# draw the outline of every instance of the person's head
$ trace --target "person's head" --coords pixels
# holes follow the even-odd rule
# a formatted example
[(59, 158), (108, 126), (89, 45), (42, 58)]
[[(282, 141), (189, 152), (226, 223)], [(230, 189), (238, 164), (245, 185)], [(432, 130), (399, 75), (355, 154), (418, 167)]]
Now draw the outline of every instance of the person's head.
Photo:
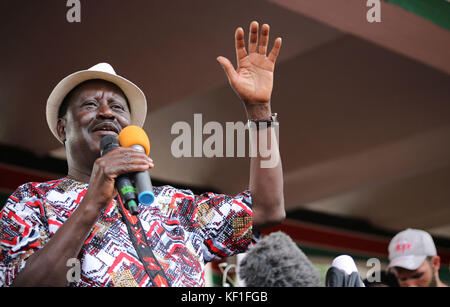
[(413, 270), (406, 269), (401, 267), (394, 267), (393, 270), (397, 278), (398, 282), (401, 287), (437, 287), (439, 279), (438, 272), (440, 265), (440, 259), (438, 255), (434, 257), (427, 257), (421, 265), (417, 269)]
[(426, 232), (422, 230), (412, 229), (407, 229), (397, 234), (391, 241), (389, 245), (389, 255), (390, 263), (388, 267), (394, 272), (401, 287), (433, 287), (441, 284), (438, 273), (440, 266), (440, 258), (437, 254), (436, 248), (432, 237)]
[(86, 81), (76, 86), (64, 99), (58, 112), (57, 130), (60, 141), (65, 144), (68, 160), (83, 161), (91, 163), (99, 156), (100, 150), (99, 146), (101, 137), (108, 134), (117, 136), (123, 128), (130, 124), (130, 107), (127, 98), (121, 89), (116, 85), (110, 82), (99, 79), (95, 79)]
[(88, 69), (71, 74), (58, 83), (48, 98), (46, 110), (47, 122), (52, 133), (65, 147), (69, 165), (74, 162), (79, 163), (88, 168), (92, 167), (93, 163), (100, 153), (99, 145), (102, 136), (108, 134), (118, 135), (125, 126), (132, 125), (142, 126), (146, 118), (147, 102), (144, 94), (137, 86), (128, 80), (116, 74), (112, 66), (106, 63), (100, 63)]

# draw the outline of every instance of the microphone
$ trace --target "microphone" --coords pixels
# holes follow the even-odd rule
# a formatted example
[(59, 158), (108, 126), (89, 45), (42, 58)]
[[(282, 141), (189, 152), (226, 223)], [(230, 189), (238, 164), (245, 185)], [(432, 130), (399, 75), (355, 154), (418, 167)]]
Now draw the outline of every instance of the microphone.
[(323, 286), (321, 282), (320, 275), (318, 271), (298, 246), (294, 243), (290, 237), (282, 232), (274, 232), (265, 237), (250, 249), (240, 263), (238, 272), (240, 279), (244, 282), (246, 287), (319, 287)]
[[(147, 135), (143, 129), (137, 126), (130, 125), (124, 128), (120, 133), (118, 138), (119, 142), (122, 147), (131, 147), (136, 149), (149, 155), (150, 151), (150, 143), (149, 139)], [(138, 199), (140, 203), (145, 205), (149, 205), (153, 203), (155, 198), (151, 181), (150, 176), (148, 171), (143, 171), (141, 172), (136, 172), (134, 175), (134, 180), (136, 188), (138, 195)]]
[(352, 257), (347, 255), (342, 255), (337, 257), (333, 260), (332, 265), (328, 270), (326, 274), (326, 287), (365, 287), (363, 282), (359, 274), (355, 263)]
[[(126, 207), (130, 212), (131, 214), (136, 215), (138, 214), (138, 206), (136, 202), (136, 195), (134, 187), (130, 179), (127, 175), (121, 175), (115, 180), (115, 184), (120, 196)], [(102, 137), (100, 144), (101, 156), (102, 156), (113, 150), (118, 147), (119, 147), (119, 143), (116, 137), (110, 135), (106, 135)]]

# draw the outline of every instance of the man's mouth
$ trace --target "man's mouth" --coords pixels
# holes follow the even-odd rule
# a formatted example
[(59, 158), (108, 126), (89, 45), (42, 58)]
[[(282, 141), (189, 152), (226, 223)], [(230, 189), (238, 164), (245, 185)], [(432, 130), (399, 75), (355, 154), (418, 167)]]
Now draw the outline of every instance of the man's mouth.
[(118, 135), (120, 131), (118, 127), (112, 123), (108, 122), (104, 122), (98, 124), (93, 127), (92, 132), (102, 132), (105, 134), (110, 134), (112, 133)]

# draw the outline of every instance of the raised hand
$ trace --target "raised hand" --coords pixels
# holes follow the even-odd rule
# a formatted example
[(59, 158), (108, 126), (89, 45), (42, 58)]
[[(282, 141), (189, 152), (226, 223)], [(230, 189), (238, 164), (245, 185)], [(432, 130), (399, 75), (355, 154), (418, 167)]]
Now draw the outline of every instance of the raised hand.
[(273, 87), (273, 74), (277, 57), (281, 47), (282, 42), (281, 38), (277, 38), (274, 43), (273, 47), (268, 56), (266, 55), (268, 47), (270, 27), (265, 23), (261, 28), (261, 34), (258, 41), (259, 24), (254, 20), (250, 25), (250, 31), (248, 49), (247, 53), (244, 38), (244, 30), (240, 27), (235, 30), (235, 42), (237, 61), (238, 66), (236, 70), (227, 58), (220, 56), (217, 59), (225, 71), (233, 89), (245, 104), (249, 118), (255, 119), (270, 116), (270, 100)]

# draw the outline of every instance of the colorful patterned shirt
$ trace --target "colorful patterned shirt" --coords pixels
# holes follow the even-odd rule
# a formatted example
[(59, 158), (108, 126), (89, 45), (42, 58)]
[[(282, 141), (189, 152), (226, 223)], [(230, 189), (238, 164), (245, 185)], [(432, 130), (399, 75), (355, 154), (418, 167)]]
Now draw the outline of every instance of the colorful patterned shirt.
[[(176, 189), (170, 186), (154, 187), (155, 199), (154, 204), (147, 206), (139, 205), (139, 218), (155, 255), (172, 286), (205, 286), (205, 263), (246, 251), (255, 241), (255, 237), (252, 233), (252, 214), (250, 193), (246, 191), (234, 197), (221, 194), (207, 193), (197, 196), (189, 190)], [(29, 256), (48, 242), (59, 228), (77, 208), (86, 193), (88, 185), (68, 178), (41, 183), (28, 183), (21, 186), (11, 195), (0, 214), (0, 286), (9, 286), (17, 275), (24, 267)], [(81, 269), (80, 280), (69, 285), (76, 286), (153, 286), (139, 259), (114, 199), (110, 205), (102, 210), (98, 219), (85, 240), (78, 258)]]

